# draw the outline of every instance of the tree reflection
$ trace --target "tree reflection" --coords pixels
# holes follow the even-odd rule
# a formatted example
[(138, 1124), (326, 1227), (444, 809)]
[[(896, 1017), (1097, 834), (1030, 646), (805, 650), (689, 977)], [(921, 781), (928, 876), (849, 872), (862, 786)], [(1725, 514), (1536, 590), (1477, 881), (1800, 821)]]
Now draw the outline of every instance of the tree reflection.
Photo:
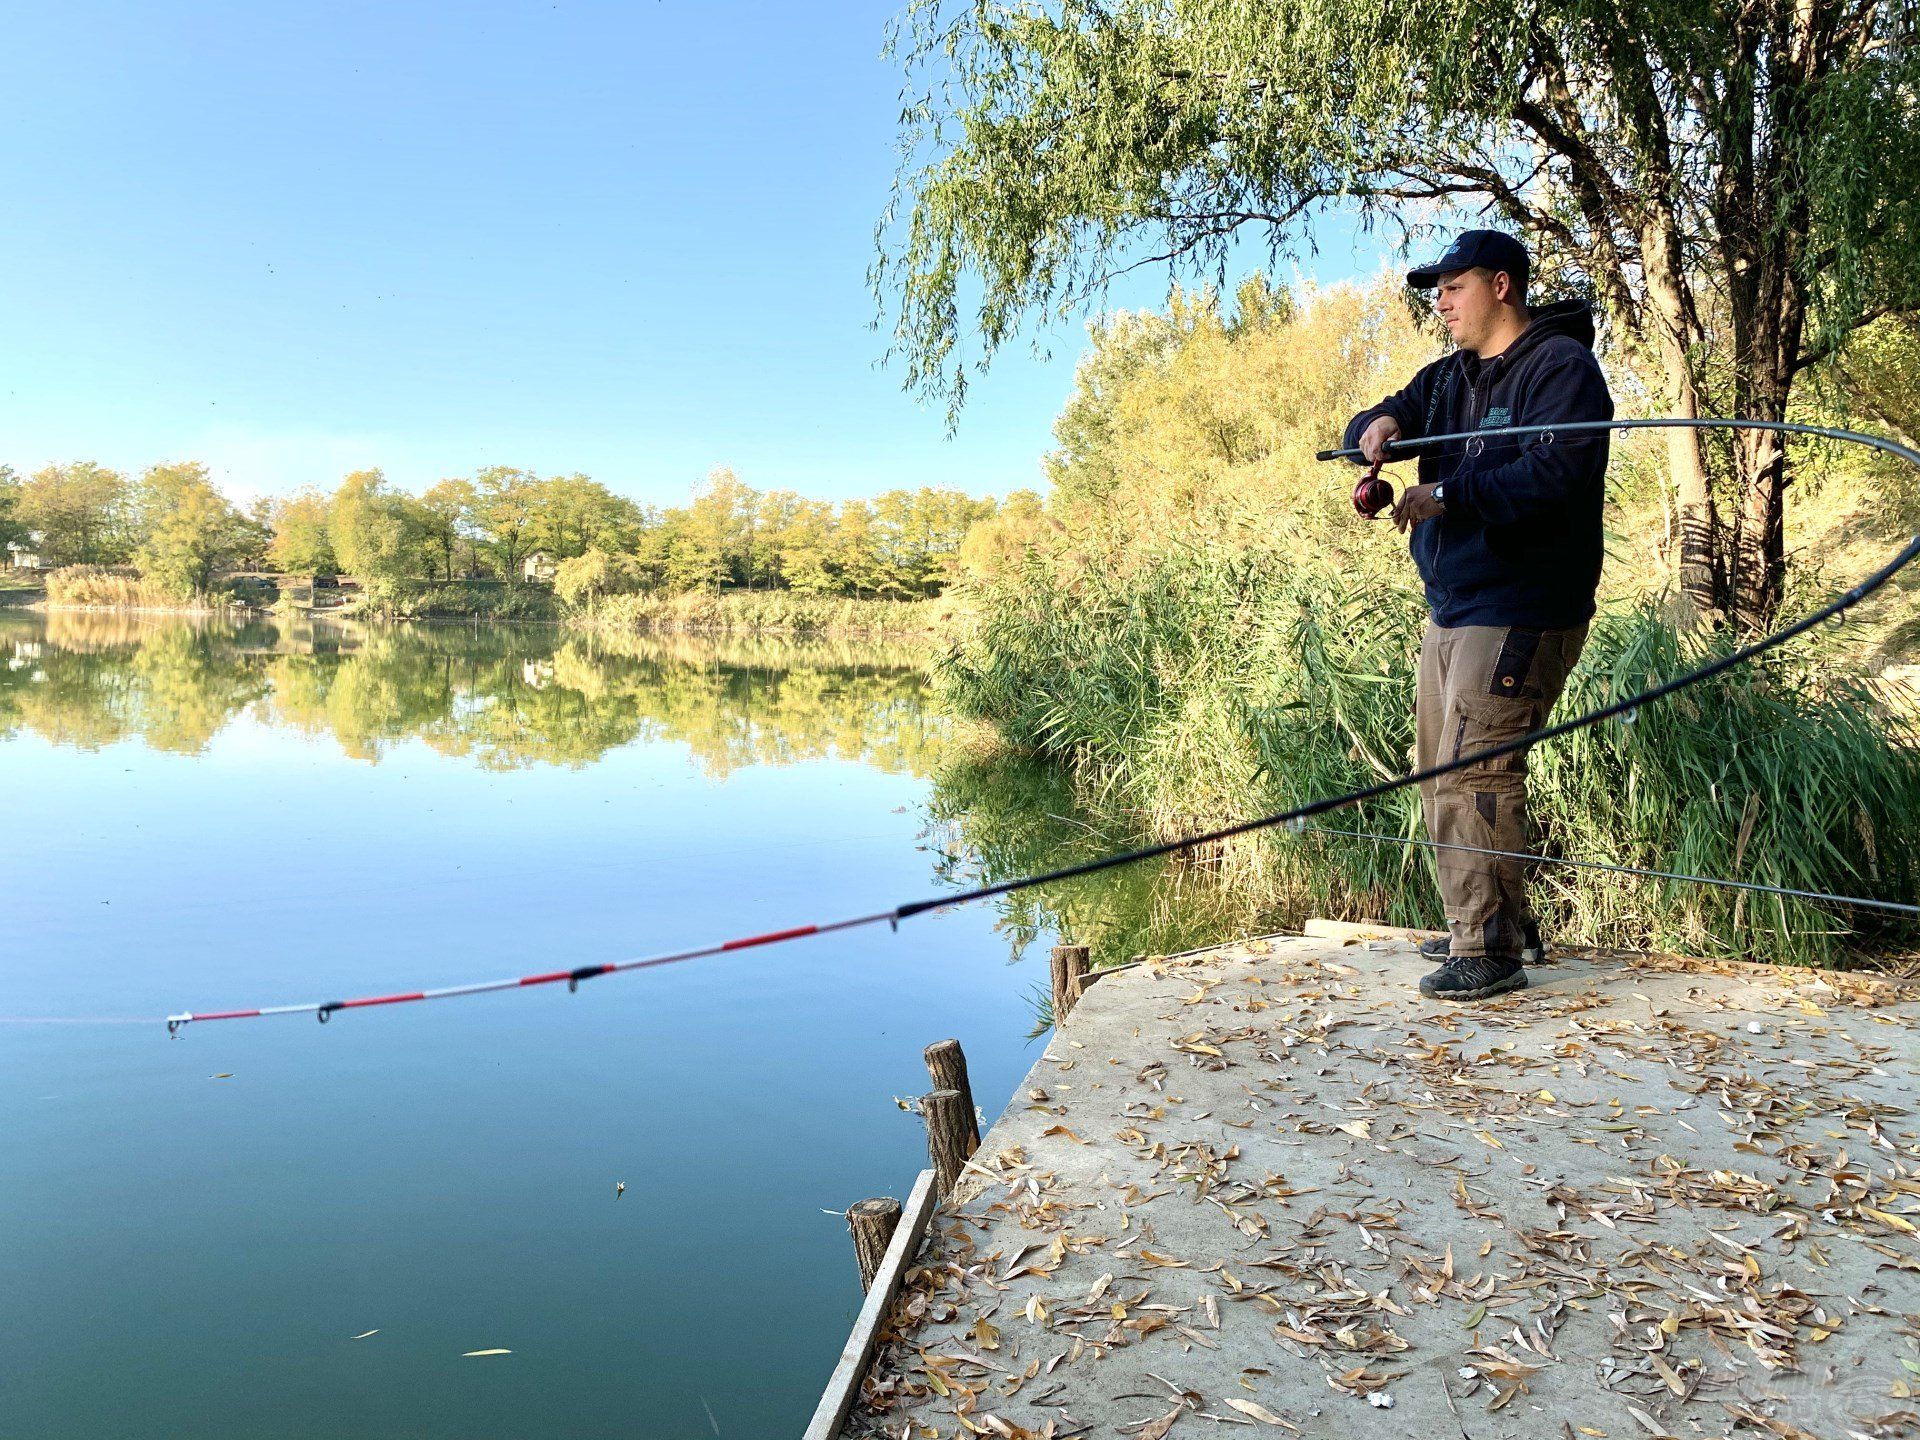
[[(1001, 752), (981, 756), (951, 745), (934, 769), (928, 837), (941, 881), (960, 889), (1074, 865), (1148, 842), (1123, 816), (1096, 819), (1075, 795), (1070, 779), (1060, 768)], [(1240, 935), (1275, 931), (1294, 918), (1266, 911), (1255, 898), (1256, 887), (1223, 885), (1207, 864), (1167, 857), (999, 896), (998, 930), (1006, 937), (1015, 960), (1039, 937), (1051, 933), (1066, 942), (1088, 945), (1096, 968), (1147, 955), (1166, 955)]]
[(53, 612), (0, 618), (0, 733), (29, 732), (55, 743), (94, 748), (134, 738), (156, 749), (195, 754), (243, 714), (259, 723), (332, 740), (350, 757), (372, 762), (410, 740), (493, 769), (591, 765), (611, 750), (643, 739), (684, 745), (703, 772), (720, 778), (743, 766), (851, 758), (890, 772), (927, 773), (943, 733), (924, 705), (927, 680), (919, 657), (906, 649), (801, 641), (586, 635), (539, 627), (372, 626), (110, 613)]
[[(408, 742), (491, 770), (588, 765), (635, 741), (682, 745), (701, 772), (719, 779), (744, 766), (842, 759), (930, 779), (927, 842), (938, 883), (957, 888), (1074, 864), (1139, 842), (1126, 817), (1092, 819), (1059, 769), (999, 753), (983, 756), (955, 743), (931, 702), (924, 655), (909, 648), (815, 640), (573, 633), (557, 628), (498, 626), (370, 626), (324, 621), (252, 621), (113, 613), (0, 614), (0, 737), (21, 733), (88, 750), (131, 740), (168, 752), (200, 753), (227, 727), (245, 721), (335, 742), (349, 758), (374, 763)], [(1046, 934), (1090, 945), (1097, 965), (1181, 950), (1234, 933), (1279, 928), (1241, 886), (1221, 886), (1209, 868), (1160, 861), (1000, 897), (998, 926), (1015, 958)]]

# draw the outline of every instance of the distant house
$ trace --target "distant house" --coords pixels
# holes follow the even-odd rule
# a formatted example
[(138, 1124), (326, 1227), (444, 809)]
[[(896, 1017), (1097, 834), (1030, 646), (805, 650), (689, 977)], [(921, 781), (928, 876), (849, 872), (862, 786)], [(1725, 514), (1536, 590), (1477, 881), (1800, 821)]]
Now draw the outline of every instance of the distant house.
[(543, 552), (537, 551), (527, 556), (523, 564), (523, 577), (526, 581), (547, 583), (553, 580), (557, 572), (557, 563)]
[(17, 542), (8, 542), (6, 546), (9, 568), (23, 570), (41, 570), (51, 568), (44, 557), (30, 546), (24, 546)]

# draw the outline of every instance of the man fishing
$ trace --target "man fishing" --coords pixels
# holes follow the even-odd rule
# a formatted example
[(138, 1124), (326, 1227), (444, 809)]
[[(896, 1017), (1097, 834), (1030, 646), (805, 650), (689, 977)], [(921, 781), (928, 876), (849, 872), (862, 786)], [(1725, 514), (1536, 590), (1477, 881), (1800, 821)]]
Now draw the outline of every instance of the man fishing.
[[(1409, 539), (1431, 612), (1419, 651), (1415, 767), (1425, 769), (1519, 736), (1544, 724), (1585, 642), (1602, 562), (1602, 504), (1609, 445), (1605, 433), (1478, 437), (1419, 451), (1418, 480), (1393, 507), (1393, 522)], [(1408, 273), (1409, 286), (1437, 289), (1437, 310), (1455, 342), (1455, 352), (1419, 370), (1408, 386), (1352, 419), (1345, 439), (1377, 470), (1393, 441), (1511, 426), (1612, 419), (1613, 402), (1592, 346), (1595, 331), (1589, 305), (1579, 300), (1528, 309), (1529, 257), (1519, 241), (1498, 231), (1461, 233), (1439, 260)], [(1476, 1000), (1528, 985), (1523, 959), (1542, 957), (1537, 925), (1526, 901), (1523, 862), (1444, 848), (1435, 853), (1449, 936), (1421, 948), (1444, 963), (1421, 980), (1421, 993), (1450, 1000)], [(1436, 843), (1522, 853), (1527, 847), (1525, 756), (1523, 752), (1464, 768), (1421, 785), (1422, 811), (1428, 834)]]

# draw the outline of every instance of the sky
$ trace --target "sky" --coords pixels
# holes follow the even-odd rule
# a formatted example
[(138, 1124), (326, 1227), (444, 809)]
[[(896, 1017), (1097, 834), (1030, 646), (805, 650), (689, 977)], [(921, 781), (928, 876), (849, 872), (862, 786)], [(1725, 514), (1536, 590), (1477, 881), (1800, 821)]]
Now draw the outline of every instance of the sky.
[[(334, 485), (347, 470), (376, 466), (410, 490), (493, 463), (552, 473), (581, 471), (647, 503), (679, 503), (711, 468), (730, 465), (748, 484), (836, 500), (929, 483), (994, 494), (1041, 483), (1040, 463), (1086, 336), (1080, 323), (1041, 332), (995, 359), (949, 438), (944, 407), (906, 394), (885, 356), (866, 275), (894, 167), (901, 71), (880, 52), (895, 3), (714, 3), (234, 4), (80, 3), (17, 8), (0, 54), (5, 205), (0, 205), (0, 459), (21, 470), (86, 457), (132, 472), (159, 461), (202, 459), (235, 498)], [(1376, 271), (1385, 257), (1335, 224), (1308, 274), (1324, 283)], [(1114, 301), (1133, 308), (1164, 299), (1166, 275), (1136, 275)]]

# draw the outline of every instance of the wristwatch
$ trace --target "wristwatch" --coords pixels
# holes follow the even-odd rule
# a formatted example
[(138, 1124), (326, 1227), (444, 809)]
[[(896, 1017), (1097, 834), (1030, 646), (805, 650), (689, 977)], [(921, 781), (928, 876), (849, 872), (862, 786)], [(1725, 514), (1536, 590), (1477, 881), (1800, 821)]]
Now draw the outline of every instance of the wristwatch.
[(1444, 482), (1435, 485), (1431, 493), (1434, 501), (1444, 506), (1445, 502), (1444, 497)]

